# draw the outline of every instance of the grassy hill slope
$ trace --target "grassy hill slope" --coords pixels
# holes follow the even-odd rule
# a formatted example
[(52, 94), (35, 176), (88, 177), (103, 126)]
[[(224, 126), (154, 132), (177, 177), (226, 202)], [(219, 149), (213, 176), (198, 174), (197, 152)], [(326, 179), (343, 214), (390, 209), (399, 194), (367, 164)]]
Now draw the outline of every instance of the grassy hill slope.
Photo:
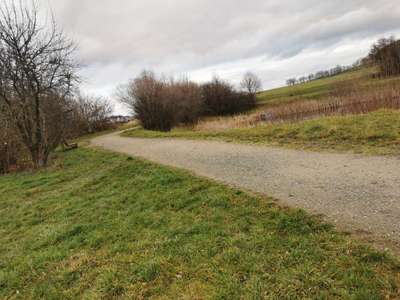
[(258, 96), (259, 105), (274, 105), (294, 102), (298, 101), (315, 100), (325, 100), (335, 88), (340, 88), (340, 85), (351, 84), (355, 82), (361, 87), (365, 89), (378, 87), (393, 83), (400, 83), (400, 77), (394, 77), (386, 79), (374, 79), (370, 77), (374, 73), (374, 69), (368, 68), (364, 68), (355, 71), (351, 71), (331, 77), (312, 81), (302, 84), (298, 84), (294, 86), (287, 86), (262, 92)]
[(371, 250), (301, 211), (278, 208), (271, 199), (254, 196), (202, 179), (196, 178), (185, 172), (170, 169), (121, 155), (85, 149), (59, 154), (54, 166), (40, 172), (0, 176), (0, 299), (110, 299), (114, 298), (227, 299), (307, 299), (394, 299), (400, 296), (400, 263), (386, 254)]

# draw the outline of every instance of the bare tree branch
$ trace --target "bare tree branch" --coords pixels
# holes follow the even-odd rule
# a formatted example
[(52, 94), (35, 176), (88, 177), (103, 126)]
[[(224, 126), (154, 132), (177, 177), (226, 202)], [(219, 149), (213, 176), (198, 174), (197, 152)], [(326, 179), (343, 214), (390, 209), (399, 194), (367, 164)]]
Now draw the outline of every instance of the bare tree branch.
[(4, 103), (15, 121), (19, 132), (24, 143), (29, 150), (34, 164), (38, 167), (45, 165), (49, 154), (59, 143), (63, 128), (54, 125), (54, 115), (62, 118), (63, 107), (72, 88), (78, 80), (76, 73), (78, 66), (75, 62), (73, 56), (75, 49), (74, 43), (67, 38), (62, 31), (58, 30), (53, 15), (50, 23), (40, 24), (38, 14), (38, 7), (35, 1), (27, 2), (14, 0), (9, 4), (3, 1), (0, 5), (0, 102)]

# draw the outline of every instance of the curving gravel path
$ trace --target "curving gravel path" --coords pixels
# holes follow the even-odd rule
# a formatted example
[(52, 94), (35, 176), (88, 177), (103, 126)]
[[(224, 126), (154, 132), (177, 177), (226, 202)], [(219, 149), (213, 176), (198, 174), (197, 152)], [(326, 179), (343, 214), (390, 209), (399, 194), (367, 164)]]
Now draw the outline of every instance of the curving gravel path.
[(335, 223), (339, 228), (358, 233), (382, 245), (388, 244), (400, 249), (400, 157), (376, 157), (346, 154), (318, 153), (261, 146), (257, 146), (208, 141), (193, 141), (178, 139), (152, 139), (124, 138), (115, 133), (93, 139), (92, 145), (103, 147), (107, 149), (140, 157), (156, 162), (189, 170), (197, 174), (215, 179), (239, 187), (266, 194), (280, 200), (287, 205), (304, 209), (310, 212), (326, 216), (328, 220)]

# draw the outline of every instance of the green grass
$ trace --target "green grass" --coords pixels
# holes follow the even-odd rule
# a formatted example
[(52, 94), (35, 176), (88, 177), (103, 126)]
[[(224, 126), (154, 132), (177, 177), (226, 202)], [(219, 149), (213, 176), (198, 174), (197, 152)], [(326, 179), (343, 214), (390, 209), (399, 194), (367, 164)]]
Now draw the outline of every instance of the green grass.
[(368, 114), (333, 117), (327, 117), (299, 122), (259, 126), (254, 128), (249, 128), (235, 129), (220, 131), (194, 131), (189, 129), (181, 128), (175, 129), (168, 133), (149, 131), (138, 129), (126, 132), (123, 136), (135, 137), (158, 138), (165, 138), (208, 139), (244, 143), (285, 146), (315, 150), (344, 151), (352, 151), (358, 153), (385, 154), (400, 154), (400, 111), (392, 110), (382, 110)]
[(342, 234), (337, 233), (329, 226), (301, 211), (278, 208), (272, 199), (255, 196), (202, 179), (194, 177), (187, 173), (124, 156), (95, 150), (81, 149), (67, 153), (58, 153), (53, 166), (40, 172), (0, 176), (0, 299), (110, 299), (115, 298), (214, 299), (386, 299), (400, 297), (400, 263), (386, 254), (374, 251)]
[(292, 103), (292, 102), (312, 100), (325, 100), (336, 87), (340, 87), (340, 84), (350, 84), (356, 82), (361, 87), (365, 88), (365, 89), (377, 87), (400, 82), (400, 77), (394, 77), (383, 79), (373, 79), (370, 75), (375, 72), (373, 68), (364, 68), (359, 70), (347, 72), (332, 77), (316, 80), (302, 84), (298, 84), (294, 86), (287, 86), (262, 92), (258, 96), (258, 101), (261, 106), (273, 106), (279, 104)]

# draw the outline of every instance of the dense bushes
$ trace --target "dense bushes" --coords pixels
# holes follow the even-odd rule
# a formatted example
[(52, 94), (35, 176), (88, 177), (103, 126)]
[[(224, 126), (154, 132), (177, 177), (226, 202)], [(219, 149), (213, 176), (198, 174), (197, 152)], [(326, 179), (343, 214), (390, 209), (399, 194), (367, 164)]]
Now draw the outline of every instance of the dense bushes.
[(68, 137), (72, 138), (87, 134), (106, 130), (112, 128), (113, 126), (109, 119), (112, 112), (112, 106), (108, 100), (100, 97), (78, 94), (71, 102), (68, 116)]
[(202, 115), (220, 115), (233, 114), (245, 111), (254, 107), (256, 103), (255, 93), (246, 93), (236, 91), (234, 87), (228, 83), (216, 78), (209, 82), (202, 85), (192, 82), (187, 79), (175, 80), (171, 79), (159, 78), (152, 72), (144, 71), (140, 76), (133, 80), (126, 86), (119, 87), (118, 96), (119, 100), (130, 108), (146, 130), (169, 131), (175, 126), (179, 124), (195, 124)]
[(386, 39), (384, 38), (380, 40), (372, 46), (370, 53), (368, 57), (370, 61), (378, 66), (380, 70), (380, 75), (385, 76), (389, 76), (400, 75), (400, 40), (396, 40), (393, 36), (392, 38)]
[(233, 114), (245, 111), (250, 109), (254, 107), (256, 103), (255, 95), (250, 93), (245, 93), (236, 91), (232, 85), (217, 78), (214, 78), (211, 82), (203, 84), (201, 88), (204, 102), (205, 113), (209, 115), (226, 115)]
[(26, 161), (29, 156), (23, 144), (19, 141), (18, 136), (16, 133), (16, 129), (11, 119), (5, 110), (0, 110), (0, 170), (0, 174), (6, 173), (12, 169), (20, 168)]
[(142, 124), (145, 129), (164, 131), (169, 131), (177, 124), (181, 122), (195, 122), (200, 115), (202, 102), (200, 93), (197, 85), (186, 80), (177, 81), (162, 79), (157, 78), (153, 72), (144, 71), (140, 76), (133, 80), (125, 87), (121, 87), (118, 94), (120, 101), (128, 105), (133, 111), (136, 117)]

